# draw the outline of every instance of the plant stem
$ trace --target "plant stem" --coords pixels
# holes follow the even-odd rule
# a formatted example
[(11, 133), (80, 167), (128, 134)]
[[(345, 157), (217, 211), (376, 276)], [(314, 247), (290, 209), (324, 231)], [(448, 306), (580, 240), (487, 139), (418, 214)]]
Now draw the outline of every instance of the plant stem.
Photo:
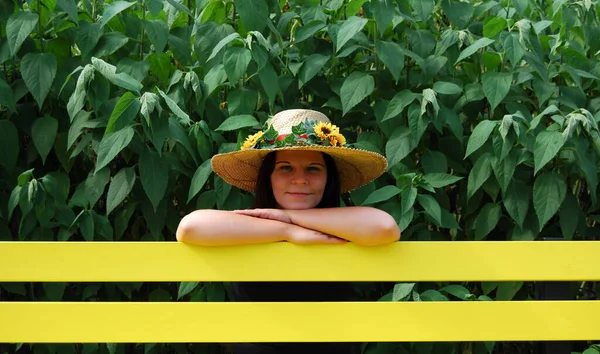
[(41, 21), (42, 23), (41, 8), (41, 0), (38, 0), (37, 2), (38, 22), (38, 35), (40, 42), (40, 51), (43, 52), (44, 52), (45, 48), (43, 39), (42, 26)]
[[(140, 43), (140, 60), (143, 60), (144, 56), (144, 39), (145, 31), (143, 25), (142, 27)], [(142, 2), (142, 13), (144, 20), (146, 16), (146, 7), (145, 2)]]

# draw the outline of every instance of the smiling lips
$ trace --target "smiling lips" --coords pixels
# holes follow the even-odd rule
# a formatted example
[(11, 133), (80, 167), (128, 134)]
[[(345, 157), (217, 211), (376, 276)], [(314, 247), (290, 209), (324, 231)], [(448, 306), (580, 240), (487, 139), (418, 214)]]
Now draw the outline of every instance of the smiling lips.
[(311, 194), (309, 193), (292, 193), (288, 192), (287, 194), (288, 194), (295, 197), (303, 197), (308, 196)]

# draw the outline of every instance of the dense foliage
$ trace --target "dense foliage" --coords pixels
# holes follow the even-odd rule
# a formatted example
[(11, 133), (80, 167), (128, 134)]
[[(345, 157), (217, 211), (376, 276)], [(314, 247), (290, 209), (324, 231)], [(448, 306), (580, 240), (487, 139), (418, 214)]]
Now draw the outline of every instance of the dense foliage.
[[(253, 196), (228, 185), (212, 173), (209, 160), (214, 153), (234, 150), (272, 114), (286, 108), (307, 107), (324, 111), (356, 147), (385, 154), (391, 168), (378, 180), (343, 197), (346, 205), (371, 205), (390, 212), (403, 229), (403, 240), (536, 240), (547, 237), (581, 240), (597, 238), (600, 99), (599, 95), (600, 7), (596, 1), (538, 0), (465, 1), (441, 0), (140, 0), (136, 2), (92, 0), (0, 0), (0, 240), (71, 241), (173, 241), (179, 218), (197, 208), (237, 209), (249, 206)], [(49, 300), (226, 301), (227, 283), (120, 283), (116, 284), (0, 283), (0, 300)], [(481, 283), (356, 284), (357, 298), (402, 301), (482, 301), (532, 298), (536, 283)], [(12, 345), (0, 345), (0, 352), (72, 353), (168, 352), (220, 352), (220, 345), (148, 344), (132, 345)], [(521, 343), (404, 343), (363, 345), (364, 353), (515, 353), (529, 350)]]

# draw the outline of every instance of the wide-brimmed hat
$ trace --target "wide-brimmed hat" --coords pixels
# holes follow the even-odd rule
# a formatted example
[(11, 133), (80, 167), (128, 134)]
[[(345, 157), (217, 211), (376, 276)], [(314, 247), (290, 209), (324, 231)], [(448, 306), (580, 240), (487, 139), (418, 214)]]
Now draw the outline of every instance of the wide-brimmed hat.
[(384, 173), (387, 167), (387, 161), (384, 156), (373, 152), (349, 147), (344, 136), (339, 132), (339, 128), (331, 123), (327, 116), (317, 111), (302, 109), (293, 109), (280, 112), (273, 116), (267, 123), (267, 129), (248, 136), (242, 145), (240, 151), (218, 154), (211, 159), (212, 170), (228, 183), (239, 188), (250, 192), (254, 192), (259, 171), (265, 156), (271, 152), (283, 150), (299, 150), (325, 152), (333, 158), (340, 175), (341, 193), (353, 190), (367, 184)]

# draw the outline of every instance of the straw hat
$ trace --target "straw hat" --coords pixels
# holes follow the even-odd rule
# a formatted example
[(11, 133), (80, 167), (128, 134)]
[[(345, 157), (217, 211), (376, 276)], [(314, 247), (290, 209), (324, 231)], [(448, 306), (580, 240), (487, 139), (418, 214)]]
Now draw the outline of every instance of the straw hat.
[(270, 152), (282, 150), (294, 150), (317, 151), (326, 153), (333, 158), (340, 175), (341, 194), (367, 184), (382, 174), (387, 169), (387, 161), (385, 157), (379, 154), (364, 150), (346, 147), (346, 139), (324, 114), (316, 111), (303, 109), (294, 109), (280, 112), (273, 116), (267, 124), (268, 129), (249, 136), (238, 151), (215, 155), (211, 160), (212, 170), (228, 183), (239, 188), (250, 192), (254, 192), (258, 174), (264, 158)]

